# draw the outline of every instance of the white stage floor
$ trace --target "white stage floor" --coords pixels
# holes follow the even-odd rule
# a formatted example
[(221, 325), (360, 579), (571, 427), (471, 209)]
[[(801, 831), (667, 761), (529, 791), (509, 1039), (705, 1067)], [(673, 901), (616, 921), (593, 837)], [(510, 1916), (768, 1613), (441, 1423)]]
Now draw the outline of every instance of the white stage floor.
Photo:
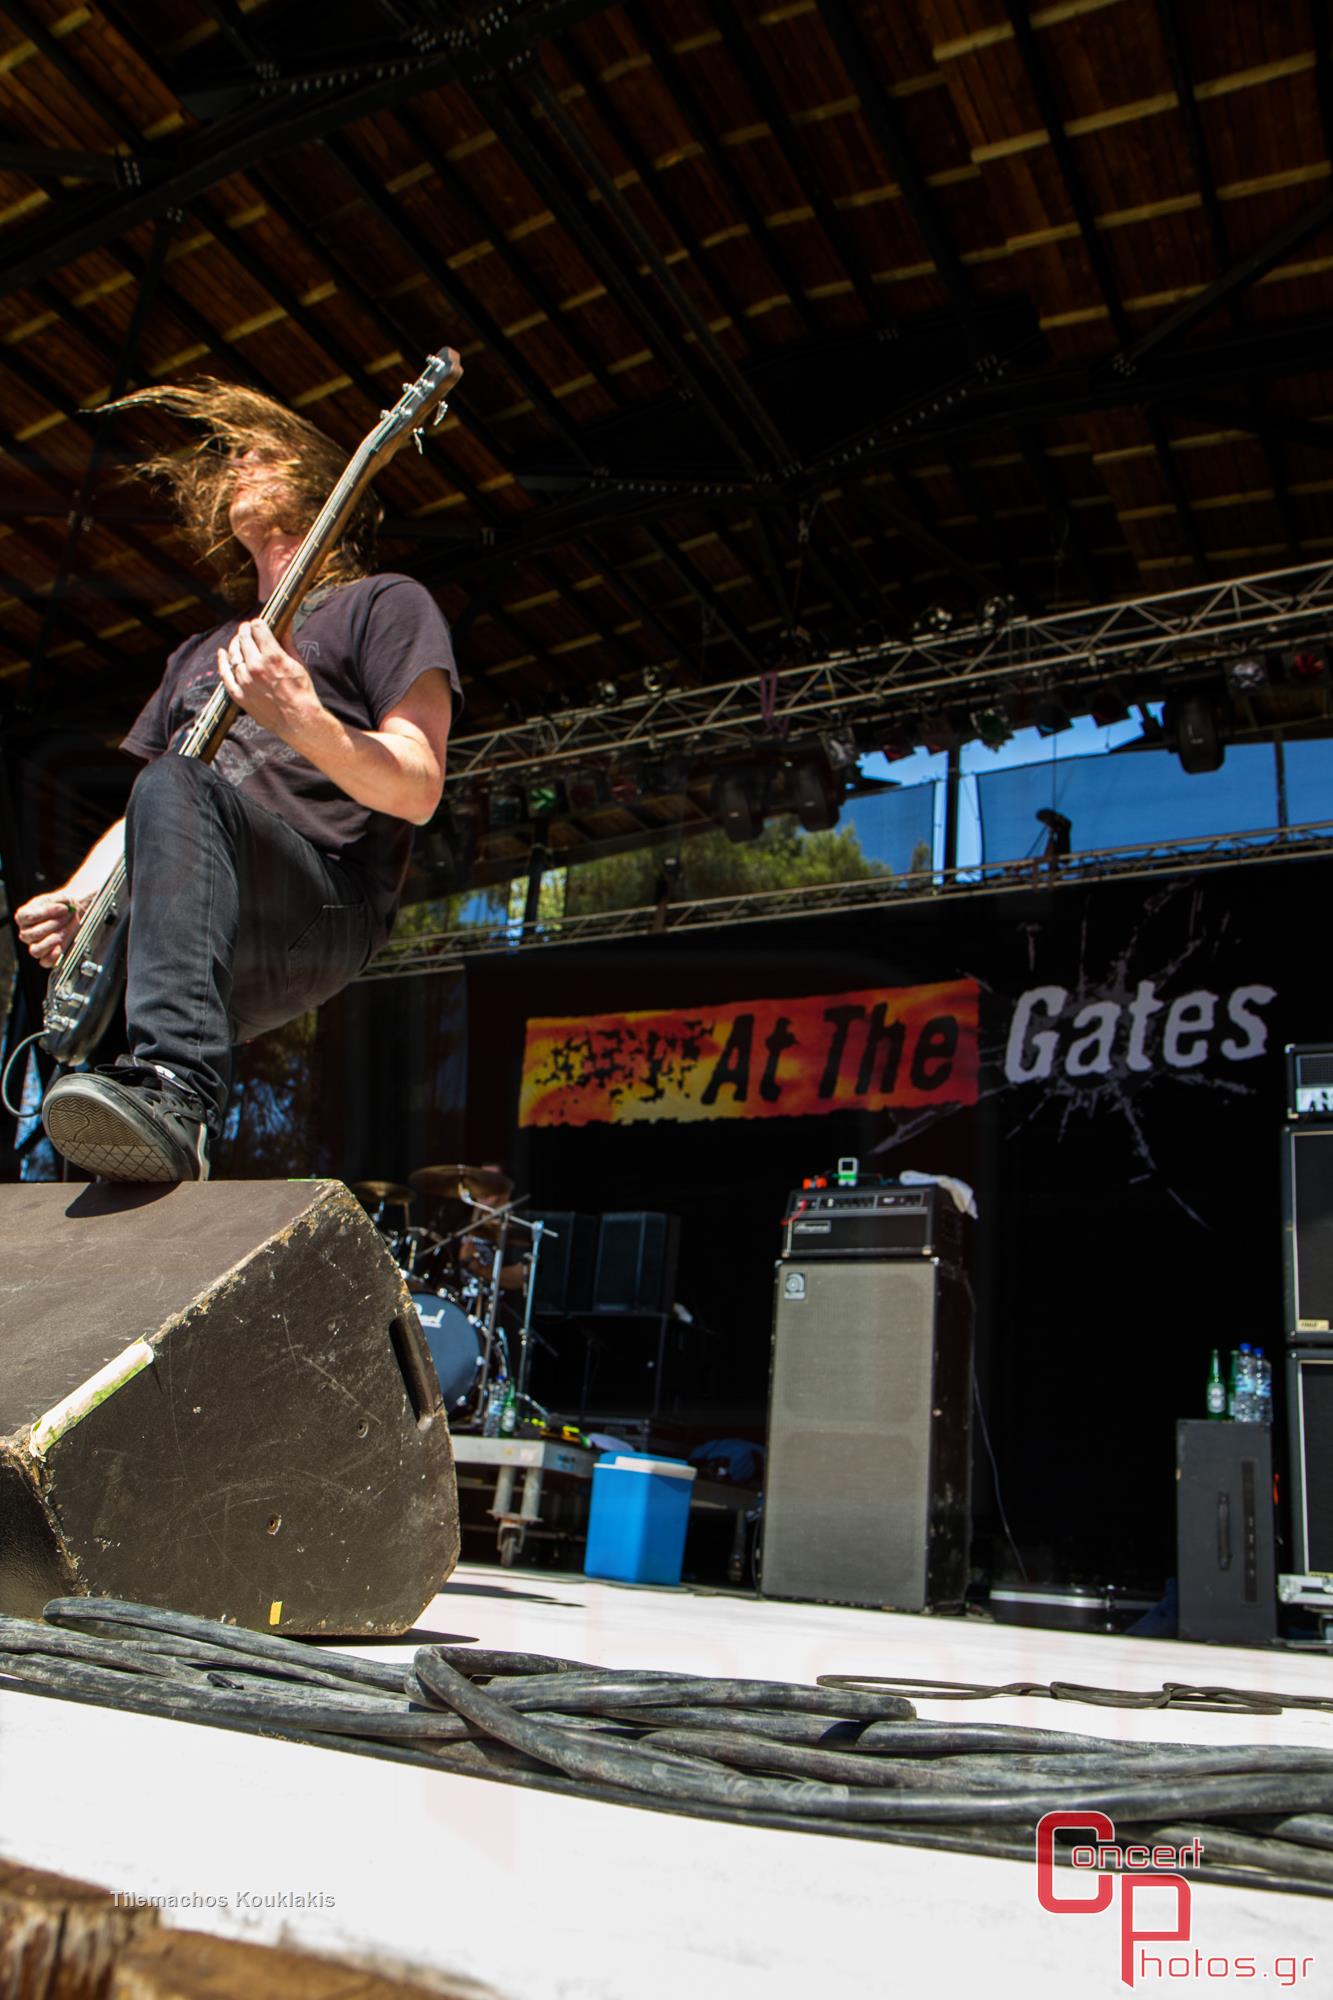
[[(1039, 1908), (1032, 1865), (838, 1838), (750, 1829), (502, 1786), (341, 1753), (12, 1693), (0, 1695), (0, 1856), (147, 1896), (188, 1899), (163, 1913), (184, 1927), (433, 1969), (513, 2000), (763, 2000), (790, 1995), (1059, 1996), (1120, 1994), (1121, 1890), (1103, 1914), (1062, 1918)], [(1171, 1681), (1333, 1695), (1333, 1663), (1327, 1654), (1253, 1651), (1028, 1630), (985, 1623), (777, 1603), (736, 1594), (616, 1586), (553, 1573), (462, 1566), (421, 1622), (421, 1629), (498, 1648), (559, 1653), (600, 1665), (805, 1681), (825, 1672), (874, 1673), (971, 1682), (1060, 1681), (1143, 1690)], [(1333, 1992), (1333, 1901), (1221, 1887), (1194, 1888), (1190, 1941), (1143, 1945), (1163, 1962), (1138, 1976), (1135, 1989)], [(1138, 1740), (1333, 1746), (1333, 1716), (1295, 1710), (1271, 1719), (1142, 1712), (1026, 1698), (980, 1703), (919, 1702), (923, 1716), (1035, 1725)], [(1168, 1890), (1139, 1890), (1140, 1923), (1170, 1923)], [(267, 1906), (264, 1897), (328, 1898), (305, 1907)]]

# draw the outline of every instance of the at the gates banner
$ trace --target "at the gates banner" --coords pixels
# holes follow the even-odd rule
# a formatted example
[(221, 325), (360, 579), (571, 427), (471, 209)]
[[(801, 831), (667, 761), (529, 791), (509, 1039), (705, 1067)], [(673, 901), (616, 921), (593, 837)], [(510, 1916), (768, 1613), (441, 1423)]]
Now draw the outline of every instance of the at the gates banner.
[(713, 1118), (804, 1117), (836, 1111), (976, 1102), (978, 986), (972, 980), (776, 1000), (741, 1001), (715, 1007), (528, 1020), (519, 1119), (524, 1128)]

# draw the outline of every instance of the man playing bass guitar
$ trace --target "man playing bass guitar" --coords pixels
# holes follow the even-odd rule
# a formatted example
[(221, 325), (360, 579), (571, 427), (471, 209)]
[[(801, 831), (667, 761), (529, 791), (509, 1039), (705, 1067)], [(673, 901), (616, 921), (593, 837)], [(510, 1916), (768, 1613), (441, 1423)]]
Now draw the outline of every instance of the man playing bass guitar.
[[(19, 936), (41, 965), (57, 966), (89, 904), (124, 856), (131, 902), (125, 974), (129, 1056), (106, 1068), (62, 1076), (47, 1091), (42, 1116), (51, 1143), (74, 1166), (115, 1181), (203, 1179), (225, 1112), (234, 1044), (296, 1017), (345, 986), (389, 934), (409, 859), (412, 825), (428, 822), (440, 802), (451, 711), (461, 692), (447, 625), (427, 590), (408, 577), (373, 572), (376, 502), (364, 498), (326, 559), (284, 644), (255, 612), (268, 601), (343, 467), (343, 455), (315, 428), (255, 391), (216, 382), (141, 392), (127, 402), (154, 402), (201, 425), (201, 443), (186, 456), (164, 455), (142, 469), (168, 484), (183, 528), (197, 551), (215, 563), (239, 616), (178, 646), (122, 746), (147, 763), (134, 784), (125, 819), (105, 833), (61, 890), (35, 896), (15, 913)], [(170, 754), (220, 681), (242, 712), (212, 760)]]

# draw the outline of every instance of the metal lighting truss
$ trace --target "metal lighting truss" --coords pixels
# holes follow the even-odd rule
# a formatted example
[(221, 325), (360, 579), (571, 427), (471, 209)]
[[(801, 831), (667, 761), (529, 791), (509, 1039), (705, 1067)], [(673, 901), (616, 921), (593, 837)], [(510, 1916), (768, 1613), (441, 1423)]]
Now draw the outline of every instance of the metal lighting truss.
[(590, 705), (453, 739), (448, 784), (454, 790), (512, 771), (529, 773), (637, 750), (652, 756), (672, 744), (694, 755), (726, 753), (805, 728), (854, 728), (950, 700), (1000, 694), (1006, 685), (1025, 691), (1095, 686), (1111, 678), (1158, 676), (1223, 660), (1243, 642), (1259, 650), (1333, 632), (1333, 560), (1103, 606), (1007, 620), (1000, 630), (977, 622), (940, 635), (831, 652), (817, 660), (704, 687), (674, 686), (655, 696), (625, 692), (615, 705)]
[(937, 904), (979, 894), (1043, 891), (1101, 881), (1163, 876), (1186, 869), (1193, 873), (1223, 867), (1333, 855), (1333, 820), (1222, 836), (1202, 836), (1082, 852), (1051, 863), (1033, 859), (909, 873), (672, 903), (574, 916), (526, 927), (501, 918), (494, 924), (393, 940), (359, 977), (364, 982), (455, 968), (468, 958), (509, 953), (516, 949), (557, 948), (663, 933), (676, 933), (873, 909), (885, 911), (926, 902)]

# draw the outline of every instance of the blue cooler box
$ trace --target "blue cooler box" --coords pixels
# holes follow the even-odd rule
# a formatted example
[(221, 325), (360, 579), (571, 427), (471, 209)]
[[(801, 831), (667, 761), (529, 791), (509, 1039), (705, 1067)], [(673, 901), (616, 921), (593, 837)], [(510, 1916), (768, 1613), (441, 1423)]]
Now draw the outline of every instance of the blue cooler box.
[(584, 1570), (585, 1575), (644, 1583), (676, 1584), (680, 1582), (694, 1468), (685, 1462), (634, 1454), (616, 1454), (600, 1459), (594, 1467)]

